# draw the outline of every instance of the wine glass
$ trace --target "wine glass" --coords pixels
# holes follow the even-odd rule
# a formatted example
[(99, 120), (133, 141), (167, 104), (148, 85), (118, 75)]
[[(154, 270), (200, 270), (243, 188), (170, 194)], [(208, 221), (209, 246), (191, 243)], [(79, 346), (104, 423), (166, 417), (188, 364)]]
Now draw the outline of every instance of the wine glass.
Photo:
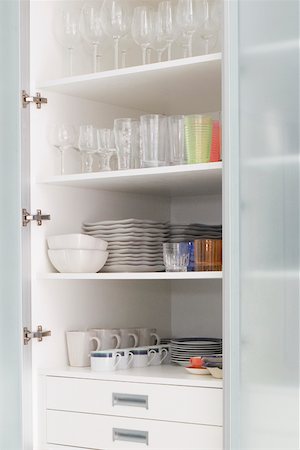
[(168, 43), (164, 36), (163, 32), (162, 25), (159, 14), (158, 12), (153, 12), (152, 14), (153, 26), (154, 30), (151, 45), (152, 48), (157, 51), (158, 57), (158, 62), (162, 62), (162, 56), (163, 52), (167, 49), (168, 45)]
[(131, 17), (128, 9), (126, 0), (104, 0), (101, 10), (101, 21), (104, 31), (108, 36), (113, 38), (114, 42), (114, 63), (115, 69), (119, 69), (119, 42), (121, 38), (125, 36), (128, 32), (130, 28), (131, 22)]
[(204, 21), (201, 26), (200, 32), (201, 34), (201, 38), (204, 40), (205, 44), (205, 54), (209, 54), (209, 43), (211, 42), (215, 43), (212, 45), (215, 45), (217, 40), (218, 34), (218, 24), (214, 19), (212, 16), (212, 9), (214, 5), (214, 0), (203, 0), (204, 4)]
[(100, 170), (105, 171), (110, 171), (111, 169), (110, 164), (110, 160), (111, 156), (114, 151), (115, 147), (114, 136), (114, 130), (110, 129), (99, 129), (97, 130), (98, 136), (99, 152), (100, 160)]
[(93, 160), (93, 154), (97, 152), (99, 147), (98, 142), (97, 130), (91, 125), (83, 125), (80, 126), (78, 146), (81, 153), (82, 159), (82, 172), (92, 172)]
[[(101, 70), (101, 55), (99, 55), (99, 46), (103, 43), (105, 34), (104, 33), (101, 22), (100, 15), (101, 8), (100, 8), (98, 3), (90, 2), (86, 2), (83, 6), (81, 10), (80, 21), (80, 27), (81, 33), (84, 39), (87, 43), (92, 45), (93, 49), (93, 71), (96, 72)], [(100, 66), (98, 69), (98, 65)]]
[(77, 9), (71, 8), (62, 8), (64, 9), (59, 9), (55, 15), (54, 22), (54, 34), (57, 40), (62, 46), (68, 50), (69, 68), (69, 75), (72, 76), (73, 74), (73, 53), (76, 47), (80, 44), (81, 38), (79, 27), (79, 13)]
[(176, 16), (177, 23), (181, 30), (183, 34), (187, 35), (188, 41), (188, 54), (191, 58), (192, 54), (192, 45), (193, 35), (198, 27), (200, 14), (200, 7), (199, 0), (178, 0)]
[(175, 11), (172, 1), (166, 0), (158, 4), (158, 19), (160, 23), (162, 37), (167, 41), (168, 47), (168, 61), (170, 61), (172, 56), (171, 53), (172, 49), (172, 45), (175, 40), (177, 35), (178, 29), (176, 22)]
[(132, 36), (136, 44), (140, 45), (142, 48), (142, 61), (145, 66), (147, 59), (147, 49), (150, 49), (153, 38), (154, 33), (153, 20), (153, 11), (149, 8), (145, 6), (139, 6), (134, 9), (132, 24), (131, 33), (132, 31)]
[(50, 143), (56, 148), (60, 151), (61, 159), (61, 168), (60, 172), (62, 175), (65, 174), (65, 151), (69, 149), (74, 148), (75, 142), (75, 131), (73, 126), (65, 124), (61, 124), (59, 125), (53, 125), (50, 132), (49, 137)]

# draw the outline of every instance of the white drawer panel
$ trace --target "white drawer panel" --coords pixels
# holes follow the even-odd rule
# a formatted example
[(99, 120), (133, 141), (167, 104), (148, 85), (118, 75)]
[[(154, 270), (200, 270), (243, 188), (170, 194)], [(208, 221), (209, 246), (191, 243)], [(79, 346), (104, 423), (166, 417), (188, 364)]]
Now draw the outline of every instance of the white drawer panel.
[(62, 410), (69, 411), (143, 418), (222, 426), (222, 389), (148, 384), (138, 383), (127, 383), (96, 380), (53, 377), (47, 377), (47, 409)]
[(138, 419), (89, 414), (67, 412), (61, 411), (47, 411), (47, 442), (60, 445), (89, 448), (94, 450), (125, 449), (129, 450), (140, 449), (151, 449), (162, 450), (166, 449), (191, 450), (222, 450), (222, 427), (209, 426), (189, 424), (183, 424), (168, 422)]

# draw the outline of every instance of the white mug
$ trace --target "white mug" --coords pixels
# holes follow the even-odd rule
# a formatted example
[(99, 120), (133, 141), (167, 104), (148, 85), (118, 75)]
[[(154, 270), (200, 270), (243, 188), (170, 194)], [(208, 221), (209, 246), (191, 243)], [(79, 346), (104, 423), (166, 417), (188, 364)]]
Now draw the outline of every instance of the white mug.
[[(166, 346), (151, 346), (150, 345), (149, 350), (150, 365), (156, 366), (161, 365), (163, 361), (167, 358), (169, 352), (168, 351), (165, 347)], [(152, 359), (151, 357), (150, 355), (152, 355)]]
[[(95, 336), (93, 336), (93, 333), (88, 331), (67, 331), (66, 334), (69, 361), (69, 365), (75, 367), (85, 367), (90, 366), (90, 358), (89, 358), (91, 350), (100, 350), (100, 343), (99, 339)], [(96, 342), (96, 348), (91, 348), (91, 342)]]
[(117, 329), (97, 329), (96, 328), (88, 330), (96, 335), (100, 342), (100, 349), (103, 350), (111, 349), (120, 348), (121, 342), (121, 338), (119, 333)]
[(131, 350), (132, 349), (118, 349), (118, 353), (121, 355), (120, 358), (120, 362), (118, 365), (117, 369), (122, 370), (130, 368), (132, 366), (133, 358), (133, 354)]
[[(137, 331), (138, 331), (139, 345), (140, 346), (160, 345), (160, 338), (158, 334), (155, 332), (158, 331), (154, 328), (138, 328)], [(155, 340), (151, 339), (155, 337)]]
[(113, 371), (117, 368), (121, 361), (121, 356), (118, 351), (119, 350), (112, 349), (111, 350), (107, 350), (94, 352), (91, 353), (91, 370), (100, 372), (105, 371)]
[(162, 350), (165, 349), (167, 353), (165, 358), (162, 361), (163, 364), (169, 364), (171, 363), (171, 359), (170, 344), (160, 344), (159, 346)]
[(132, 348), (131, 351), (132, 355), (133, 353), (133, 357), (131, 367), (136, 368), (146, 367), (150, 365), (155, 357), (155, 355), (151, 355), (150, 357), (149, 353), (150, 351), (148, 347), (138, 347), (136, 348)]
[(138, 341), (138, 336), (137, 329), (118, 329), (121, 339), (121, 344), (120, 348), (124, 349), (132, 347), (137, 347), (139, 342)]

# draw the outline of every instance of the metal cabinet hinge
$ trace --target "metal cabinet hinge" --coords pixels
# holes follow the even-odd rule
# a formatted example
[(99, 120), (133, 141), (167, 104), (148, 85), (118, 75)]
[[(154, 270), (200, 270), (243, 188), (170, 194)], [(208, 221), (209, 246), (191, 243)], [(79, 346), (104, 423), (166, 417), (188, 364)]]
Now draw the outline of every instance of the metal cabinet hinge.
[(37, 109), (41, 109), (42, 104), (47, 104), (48, 102), (47, 98), (42, 97), (41, 95), (42, 94), (38, 92), (37, 91), (36, 96), (30, 96), (24, 89), (22, 92), (22, 102), (23, 108), (26, 108), (27, 107), (29, 103), (35, 103), (37, 108)]
[(43, 331), (43, 330), (42, 326), (38, 326), (36, 332), (32, 332), (26, 327), (23, 328), (23, 337), (24, 345), (28, 345), (29, 341), (32, 339), (36, 339), (40, 342), (43, 341), (43, 338), (49, 336), (51, 336), (51, 331)]
[(38, 208), (35, 215), (32, 215), (28, 212), (26, 208), (23, 208), (22, 211), (22, 223), (24, 227), (28, 225), (31, 221), (36, 221), (38, 226), (41, 226), (43, 221), (46, 220), (51, 220), (51, 216), (47, 214), (45, 215), (43, 215), (41, 210), (39, 209)]

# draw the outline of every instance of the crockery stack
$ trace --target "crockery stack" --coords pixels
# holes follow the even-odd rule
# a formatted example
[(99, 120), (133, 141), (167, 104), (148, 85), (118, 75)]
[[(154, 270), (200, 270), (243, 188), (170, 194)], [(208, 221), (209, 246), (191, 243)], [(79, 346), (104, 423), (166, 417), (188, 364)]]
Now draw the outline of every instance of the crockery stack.
[(186, 242), (193, 241), (199, 239), (222, 239), (222, 225), (215, 225), (201, 224), (195, 223), (190, 225), (176, 224), (171, 224), (169, 228), (170, 230), (170, 235), (169, 242), (173, 243)]

